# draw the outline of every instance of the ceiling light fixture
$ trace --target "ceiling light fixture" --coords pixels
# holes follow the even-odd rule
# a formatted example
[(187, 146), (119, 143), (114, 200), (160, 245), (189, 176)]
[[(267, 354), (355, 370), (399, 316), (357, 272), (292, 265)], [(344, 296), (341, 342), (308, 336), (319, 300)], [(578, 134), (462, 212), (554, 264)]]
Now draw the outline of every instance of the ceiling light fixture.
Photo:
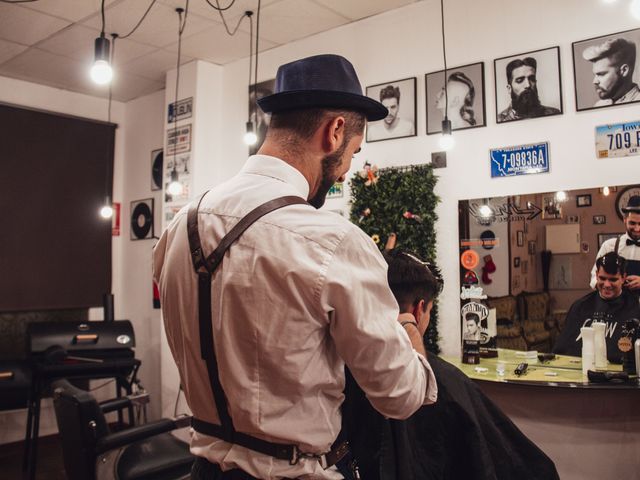
[(114, 75), (109, 60), (110, 42), (105, 36), (105, 18), (104, 7), (105, 1), (101, 0), (101, 10), (102, 26), (100, 36), (95, 41), (95, 48), (94, 63), (90, 70), (90, 76), (94, 82), (100, 85), (104, 85), (109, 83)]
[[(250, 19), (250, 40), (249, 38), (250, 45), (249, 68), (249, 80), (248, 85), (250, 94), (249, 109), (249, 119), (246, 123), (246, 131), (243, 138), (244, 143), (249, 146), (255, 145), (257, 141), (257, 137), (252, 119), (257, 117), (257, 113), (255, 109), (257, 108), (256, 85), (254, 81), (252, 86), (252, 77), (253, 47), (253, 11), (246, 11), (244, 15)], [(251, 91), (254, 94), (252, 99)]]
[(112, 218), (113, 214), (113, 209), (111, 199), (108, 195), (105, 199), (105, 204), (101, 207), (100, 212), (100, 216), (105, 219), (109, 219)]
[(442, 136), (440, 137), (439, 144), (440, 148), (445, 151), (449, 150), (454, 147), (455, 141), (452, 135), (452, 126), (451, 122), (448, 118), (448, 99), (447, 76), (447, 64), (446, 53), (445, 32), (444, 9), (444, 0), (441, 0), (441, 20), (442, 42), (443, 49), (444, 71), (444, 81), (445, 103), (444, 118), (442, 122)]
[(183, 185), (179, 180), (179, 176), (174, 162), (174, 166), (171, 172), (171, 180), (167, 188), (167, 193), (172, 196), (180, 196), (183, 192)]

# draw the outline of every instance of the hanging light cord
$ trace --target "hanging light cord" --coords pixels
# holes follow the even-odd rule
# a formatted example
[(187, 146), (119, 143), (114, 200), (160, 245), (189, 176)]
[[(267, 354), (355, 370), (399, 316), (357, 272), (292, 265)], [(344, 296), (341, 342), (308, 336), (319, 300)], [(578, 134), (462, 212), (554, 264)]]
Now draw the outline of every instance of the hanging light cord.
[[(250, 37), (249, 41), (250, 45), (249, 71), (249, 79), (248, 84), (251, 88), (252, 81), (253, 57), (253, 13), (252, 11), (250, 15), (247, 11), (245, 14), (249, 17), (250, 27)], [(254, 110), (254, 106), (252, 102), (250, 102), (249, 109), (249, 120), (251, 121)], [(254, 100), (255, 98), (255, 85), (254, 87)], [(257, 122), (257, 114), (256, 116), (256, 124)], [(257, 130), (257, 125), (255, 127)]]
[(174, 139), (173, 166), (174, 172), (177, 166), (176, 163), (178, 136), (178, 123), (177, 112), (179, 88), (181, 57), (181, 41), (182, 35), (186, 26), (189, 6), (189, 0), (186, 0), (186, 3), (184, 11), (184, 20), (182, 16), (183, 10), (180, 8), (176, 9), (178, 16), (178, 48), (176, 72), (176, 78), (174, 102)]
[(147, 16), (151, 9), (153, 7), (157, 0), (152, 0), (144, 14), (130, 32), (125, 35), (119, 37), (119, 38), (123, 39), (127, 38), (133, 34), (139, 27)]
[(254, 78), (254, 83), (253, 87), (254, 91), (254, 100), (256, 104), (255, 108), (257, 108), (257, 88), (258, 68), (259, 46), (259, 34), (260, 22), (261, 4), (261, 0), (258, 0), (258, 5), (256, 23), (255, 48), (255, 55)]
[(441, 0), (441, 21), (442, 43), (443, 49), (444, 71), (444, 80), (445, 102), (445, 120), (449, 119), (448, 118), (448, 99), (447, 76), (447, 62), (446, 53), (445, 32), (444, 9), (444, 0)]
[[(112, 44), (111, 46), (109, 63), (113, 68), (115, 56), (116, 39), (119, 38), (117, 33), (111, 33), (112, 40)], [(108, 122), (111, 123), (111, 117), (112, 95), (112, 89), (113, 81), (109, 82), (108, 101)]]
[(233, 36), (236, 34), (243, 19), (248, 16), (246, 13), (242, 16), (241, 16), (233, 30), (230, 29), (224, 16), (223, 12), (231, 8), (234, 4), (236, 0), (232, 0), (230, 4), (225, 7), (220, 6), (219, 0), (215, 0), (216, 5), (212, 4), (210, 0), (206, 0), (211, 7), (218, 12), (221, 18), (226, 31), (228, 35)]

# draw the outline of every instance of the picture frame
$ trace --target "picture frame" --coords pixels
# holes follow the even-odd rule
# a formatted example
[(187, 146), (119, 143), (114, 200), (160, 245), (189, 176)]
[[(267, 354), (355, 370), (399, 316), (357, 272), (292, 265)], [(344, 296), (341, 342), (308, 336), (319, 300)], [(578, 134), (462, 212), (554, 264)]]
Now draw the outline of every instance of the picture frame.
[(529, 241), (528, 244), (528, 254), (531, 255), (535, 255), (536, 253), (536, 242), (534, 241)]
[(152, 197), (147, 199), (135, 200), (130, 203), (130, 240), (139, 240), (154, 239), (154, 200)]
[(519, 268), (521, 264), (521, 260), (520, 257), (514, 257), (513, 262), (513, 267), (515, 268)]
[(594, 215), (593, 218), (593, 224), (596, 225), (602, 225), (606, 224), (606, 216), (604, 215)]
[(151, 191), (156, 191), (162, 189), (163, 181), (163, 164), (164, 160), (163, 149), (159, 148), (151, 151), (151, 158), (150, 179)]
[[(576, 107), (577, 111), (589, 110), (640, 102), (640, 91), (637, 86), (640, 81), (640, 55), (635, 55), (635, 64), (624, 70), (633, 72), (632, 76), (626, 76), (621, 68), (624, 64), (625, 56), (633, 57), (624, 51), (631, 52), (630, 48), (625, 49), (625, 43), (629, 45), (634, 44), (636, 53), (640, 48), (640, 28), (633, 29), (577, 41), (572, 43), (573, 64)], [(594, 72), (598, 71), (602, 73), (610, 69), (615, 78), (609, 76), (612, 84), (616, 85), (615, 90), (608, 85), (606, 79), (600, 82)], [(611, 57), (615, 51), (618, 58), (618, 62), (614, 68), (611, 63)], [(620, 79), (622, 79), (624, 90), (620, 97)], [(610, 56), (604, 56), (608, 50)]]
[(562, 219), (562, 207), (561, 202), (558, 202), (554, 193), (551, 193), (546, 195), (542, 195), (542, 219), (547, 220)]
[(427, 135), (438, 134), (442, 132), (442, 122), (446, 108), (448, 118), (451, 122), (453, 131), (482, 127), (486, 127), (485, 70), (484, 62), (480, 62), (447, 69), (447, 94), (445, 98), (445, 70), (425, 74), (426, 131)]
[(591, 194), (585, 194), (583, 195), (577, 195), (576, 198), (576, 206), (579, 208), (591, 207), (592, 205), (592, 198)]
[(255, 143), (249, 146), (249, 154), (254, 155), (259, 149), (264, 141), (269, 123), (270, 119), (270, 114), (264, 113), (257, 103), (257, 99), (273, 94), (275, 90), (275, 78), (256, 83), (255, 86), (251, 83), (248, 88), (249, 119), (252, 123), (257, 139)]
[(519, 247), (523, 247), (524, 245), (524, 231), (520, 230), (519, 229), (516, 233), (517, 239), (517, 246)]
[(598, 243), (598, 249), (600, 249), (603, 243), (608, 240), (610, 239), (614, 239), (622, 235), (623, 235), (624, 232), (619, 232), (617, 233), (600, 233), (597, 235)]
[(572, 224), (579, 223), (579, 215), (568, 215), (567, 218), (567, 222), (565, 223)]
[[(563, 111), (561, 71), (560, 66), (560, 46), (546, 48), (500, 58), (494, 60), (494, 70), (496, 101), (496, 123), (500, 124), (509, 122), (556, 115), (561, 115)], [(526, 91), (530, 92), (523, 97)], [(531, 82), (535, 88), (531, 88)]]
[(366, 96), (382, 103), (389, 109), (389, 115), (384, 119), (372, 122), (367, 122), (366, 142), (369, 143), (393, 139), (417, 136), (417, 94), (416, 87), (417, 81), (416, 77), (403, 79), (377, 84), (366, 87)]

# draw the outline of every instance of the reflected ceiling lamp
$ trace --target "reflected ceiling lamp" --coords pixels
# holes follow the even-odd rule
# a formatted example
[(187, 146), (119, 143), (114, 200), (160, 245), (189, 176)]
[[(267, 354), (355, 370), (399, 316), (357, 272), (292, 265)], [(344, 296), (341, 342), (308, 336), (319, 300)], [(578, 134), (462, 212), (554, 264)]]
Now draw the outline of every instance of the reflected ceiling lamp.
[(567, 195), (565, 191), (557, 191), (555, 195), (556, 201), (561, 202), (563, 202), (567, 200)]
[(442, 150), (447, 151), (453, 148), (455, 144), (455, 141), (452, 134), (452, 126), (451, 122), (448, 118), (448, 99), (447, 76), (448, 71), (447, 66), (446, 52), (445, 33), (444, 10), (444, 0), (441, 0), (441, 21), (442, 43), (443, 49), (444, 71), (444, 81), (445, 103), (444, 118), (442, 122), (442, 135), (439, 140), (439, 145)]
[(101, 10), (102, 26), (100, 36), (95, 41), (95, 48), (94, 63), (90, 70), (90, 75), (93, 81), (100, 85), (108, 84), (112, 80), (113, 74), (109, 59), (110, 47), (110, 42), (105, 36), (105, 18), (104, 7), (105, 1), (101, 0)]

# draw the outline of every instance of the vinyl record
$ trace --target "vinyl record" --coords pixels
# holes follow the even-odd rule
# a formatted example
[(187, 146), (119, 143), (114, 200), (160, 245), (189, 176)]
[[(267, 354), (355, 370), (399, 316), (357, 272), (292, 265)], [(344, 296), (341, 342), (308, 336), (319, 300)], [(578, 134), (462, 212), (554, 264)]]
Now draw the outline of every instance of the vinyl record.
[(135, 202), (132, 205), (131, 224), (132, 239), (144, 239), (153, 237), (153, 208), (149, 200), (145, 201)]
[(152, 183), (151, 190), (159, 190), (162, 188), (163, 168), (163, 149), (152, 151), (152, 166), (151, 175)]

